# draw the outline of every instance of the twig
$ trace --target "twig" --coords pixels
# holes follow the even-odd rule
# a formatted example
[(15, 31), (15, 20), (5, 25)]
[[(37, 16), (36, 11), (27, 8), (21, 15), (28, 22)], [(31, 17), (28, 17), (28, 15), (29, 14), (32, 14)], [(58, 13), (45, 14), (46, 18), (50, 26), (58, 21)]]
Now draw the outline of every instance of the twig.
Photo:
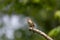
[(46, 38), (48, 40), (53, 40), (53, 39), (43, 32), (42, 31), (35, 28), (34, 29), (34, 24), (30, 18), (29, 17), (27, 21), (29, 25), (29, 30), (30, 30), (39, 34)]
[(32, 29), (32, 27), (29, 27), (29, 30), (33, 31), (41, 35), (47, 39), (48, 40), (53, 40), (53, 39), (43, 32), (35, 28)]

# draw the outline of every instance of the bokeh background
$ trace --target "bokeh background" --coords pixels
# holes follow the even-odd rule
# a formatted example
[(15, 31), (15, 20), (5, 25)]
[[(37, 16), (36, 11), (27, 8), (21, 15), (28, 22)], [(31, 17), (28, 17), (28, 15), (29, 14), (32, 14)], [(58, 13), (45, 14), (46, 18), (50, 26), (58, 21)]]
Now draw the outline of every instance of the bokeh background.
[(44, 32), (55, 40), (60, 40), (60, 0), (0, 0), (0, 40), (46, 40), (44, 37), (36, 33), (31, 33), (33, 32), (29, 31), (28, 26), (29, 28), (27, 21), (26, 22), (27, 17), (30, 17), (32, 19), (36, 26), (36, 28)]

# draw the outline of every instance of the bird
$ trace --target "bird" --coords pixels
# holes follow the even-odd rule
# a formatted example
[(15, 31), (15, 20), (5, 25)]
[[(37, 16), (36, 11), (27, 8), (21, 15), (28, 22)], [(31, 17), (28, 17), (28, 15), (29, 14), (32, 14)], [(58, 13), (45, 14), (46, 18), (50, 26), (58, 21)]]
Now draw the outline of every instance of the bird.
[(28, 21), (29, 26), (33, 28), (35, 26), (32, 20), (30, 19), (32, 18), (27, 18), (27, 23)]
[[(30, 31), (34, 30), (33, 29), (35, 26), (32, 20), (30, 19), (32, 18), (27, 18), (27, 21), (29, 25), (29, 28), (33, 28), (31, 29), (33, 30), (29, 29), (29, 31)], [(34, 31), (31, 33), (34, 34)]]

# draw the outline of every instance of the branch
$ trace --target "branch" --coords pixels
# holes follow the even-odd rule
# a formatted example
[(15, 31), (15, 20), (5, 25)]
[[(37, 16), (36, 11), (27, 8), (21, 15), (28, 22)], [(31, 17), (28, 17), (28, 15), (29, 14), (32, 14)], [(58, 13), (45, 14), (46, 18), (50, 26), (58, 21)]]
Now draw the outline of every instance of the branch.
[(29, 25), (29, 30), (33, 31), (41, 35), (47, 39), (48, 40), (53, 40), (53, 39), (43, 32), (42, 31), (35, 28), (34, 29), (35, 26), (31, 19), (29, 17), (27, 21)]
[(46, 38), (48, 40), (53, 40), (53, 39), (43, 32), (35, 28), (29, 27), (29, 31), (30, 30), (39, 34)]

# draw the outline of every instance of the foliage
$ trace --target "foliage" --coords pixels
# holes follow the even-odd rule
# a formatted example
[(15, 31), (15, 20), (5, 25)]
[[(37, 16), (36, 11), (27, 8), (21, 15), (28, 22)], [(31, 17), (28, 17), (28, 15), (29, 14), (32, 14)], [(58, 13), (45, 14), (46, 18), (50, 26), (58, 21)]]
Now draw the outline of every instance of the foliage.
[[(38, 25), (38, 28), (48, 34), (49, 36), (52, 36), (54, 38), (55, 37), (56, 40), (60, 40), (59, 37), (60, 36), (59, 33), (60, 33), (60, 27), (57, 27), (57, 26), (60, 26), (60, 14), (59, 13), (60, 13), (59, 9), (60, 10), (60, 0), (0, 0), (0, 12), (2, 12), (3, 14), (6, 14), (6, 13), (10, 15), (12, 15), (14, 11), (16, 14), (22, 14), (26, 16), (28, 16), (34, 19), (35, 22), (36, 22), (37, 25)], [(22, 36), (21, 38), (18, 38), (16, 37), (16, 40), (45, 40), (44, 37), (38, 35), (38, 34), (33, 34), (33, 36), (32, 37), (30, 35), (32, 35), (31, 33), (30, 35), (26, 35), (29, 34), (25, 30), (24, 31), (19, 31), (22, 32), (23, 35)], [(29, 33), (30, 33), (30, 32)], [(49, 34), (48, 33), (49, 33)], [(59, 36), (58, 35), (59, 35)]]

